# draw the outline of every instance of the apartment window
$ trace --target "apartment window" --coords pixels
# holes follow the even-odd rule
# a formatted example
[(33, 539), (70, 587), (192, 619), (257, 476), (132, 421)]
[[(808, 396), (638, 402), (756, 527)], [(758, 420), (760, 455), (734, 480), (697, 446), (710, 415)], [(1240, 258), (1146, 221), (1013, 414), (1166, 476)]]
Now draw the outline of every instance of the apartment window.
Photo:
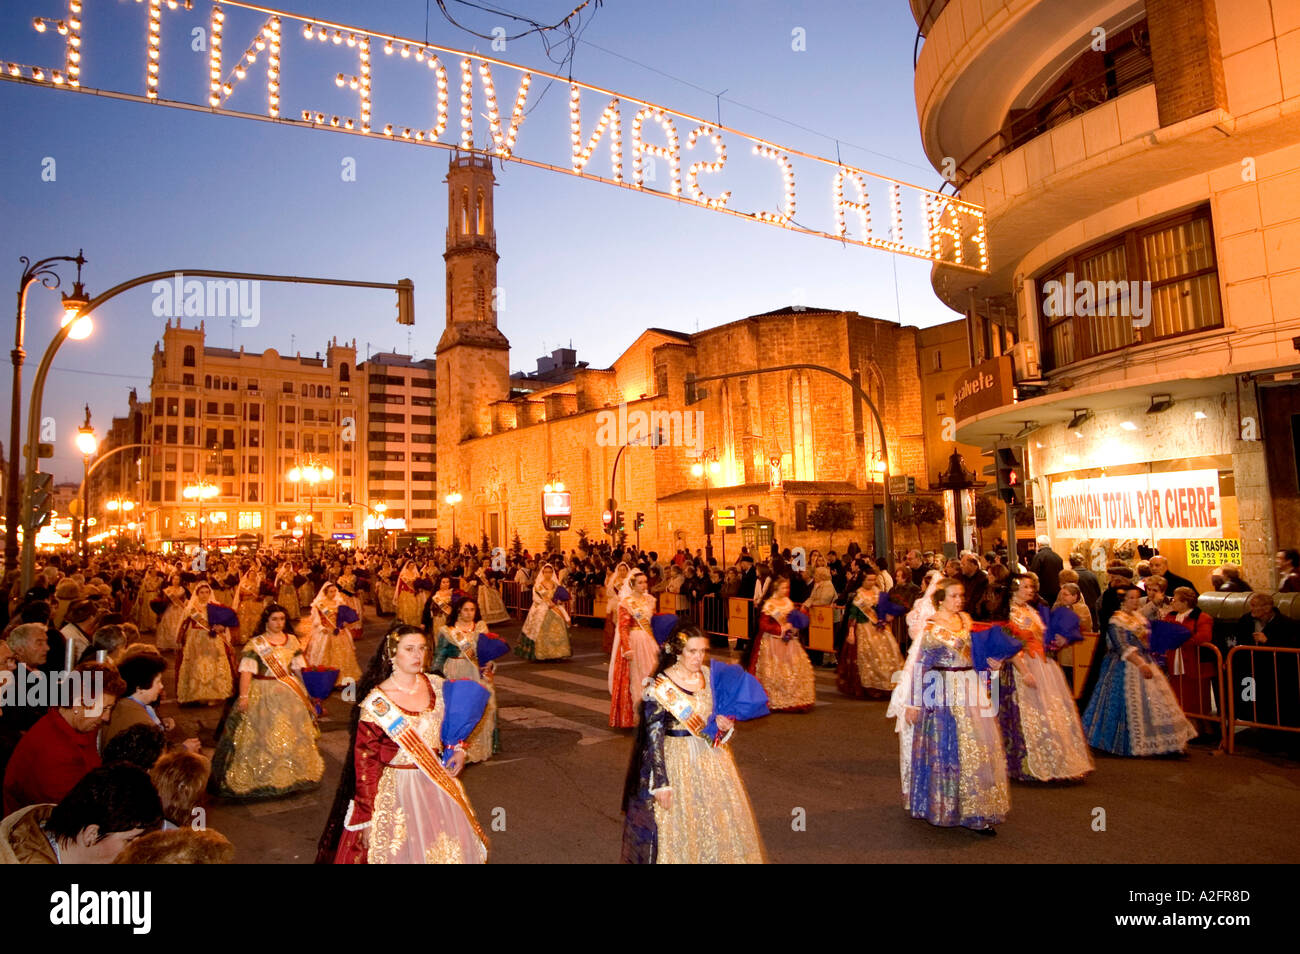
[(291, 433), (287, 433), (282, 436), (284, 436), (283, 447), (286, 449), (294, 449), (294, 435)]
[(404, 476), (401, 471), (369, 470), (369, 479), (373, 481), (383, 481), (387, 480), (398, 481), (403, 480)]
[(434, 473), (430, 471), (416, 471), (411, 474), (412, 481), (433, 483), (434, 479)]
[(247, 446), (252, 447), (260, 447), (260, 430), (248, 430), (245, 435)]
[(293, 394), (293, 386), (291, 381), (284, 381), (282, 384), (282, 393)]
[(305, 408), (304, 411), (303, 418), (304, 422), (315, 422), (315, 410), (312, 408)]
[(234, 449), (235, 447), (234, 429), (224, 429), (222, 433), (222, 445), (223, 449)]
[(197, 408), (196, 409), (197, 402), (193, 399), (185, 399), (184, 404), (184, 417), (195, 417)]
[(411, 452), (411, 461), (414, 463), (433, 463), (435, 459), (435, 455), (427, 452)]
[(302, 451), (310, 454), (316, 452), (314, 436), (308, 433), (303, 435), (302, 442)]
[(260, 458), (256, 456), (251, 456), (246, 458), (246, 465), (245, 469), (248, 474), (259, 474)]
[(378, 404), (405, 404), (405, 398), (399, 394), (388, 394), (372, 392), (369, 396), (369, 400), (373, 403)]
[(208, 389), (212, 387), (212, 375), (205, 375), (205, 383), (204, 387)]
[(403, 434), (396, 432), (391, 432), (381, 431), (379, 432), (370, 432), (368, 436), (370, 441), (376, 443), (385, 443), (389, 442), (396, 443), (402, 443), (406, 440)]
[(410, 439), (411, 443), (418, 443), (431, 444), (436, 443), (434, 434), (411, 434)]
[(254, 483), (250, 483), (246, 485), (246, 490), (245, 499), (249, 502), (258, 502), (258, 485)]
[(372, 450), (369, 454), (369, 459), (373, 461), (404, 461), (406, 456), (404, 451), (386, 451)]
[(195, 366), (196, 358), (196, 349), (192, 346), (185, 346), (183, 353), (183, 366), (187, 367), (191, 367)]
[(179, 416), (179, 398), (175, 397), (167, 397), (167, 416), (174, 417)]
[[(1053, 369), (1133, 345), (1180, 336), (1223, 325), (1211, 220), (1208, 207), (1202, 208), (1112, 237), (1102, 244), (1077, 253), (1047, 269), (1037, 280), (1042, 334), (1044, 368)], [(1145, 327), (1134, 327), (1138, 309), (1149, 306)], [(1151, 298), (1147, 304), (1141, 292), (1144, 282), (1150, 282)]]
[(260, 421), (260, 405), (250, 405), (248, 408), (248, 420), (255, 422)]
[(195, 375), (188, 373), (182, 374), (182, 384), (188, 386), (194, 386), (195, 382)]
[(258, 383), (256, 379), (249, 379), (247, 386), (247, 390), (252, 391), (258, 391)]
[(405, 414), (399, 413), (372, 412), (369, 416), (371, 423), (389, 423), (404, 424), (406, 420)]
[(432, 519), (436, 516), (434, 510), (420, 509), (412, 509), (412, 519), (416, 520), (423, 519)]
[(163, 494), (162, 499), (169, 501), (175, 501), (177, 498), (177, 483), (173, 480), (168, 480), (163, 482)]
[(411, 415), (411, 424), (414, 426), (434, 426), (434, 417), (431, 415)]
[(150, 484), (150, 501), (157, 502), (162, 500), (162, 482), (158, 480), (153, 480)]
[(416, 396), (412, 396), (411, 401), (411, 405), (419, 407), (433, 407), (435, 404), (435, 399), (432, 397)]
[(163, 439), (163, 425), (153, 425), (153, 443), (162, 443)]
[(176, 444), (177, 440), (178, 430), (177, 425), (166, 425), (166, 444)]
[(216, 428), (210, 428), (205, 429), (204, 447), (210, 448), (216, 445), (218, 439), (217, 435), (218, 433)]
[(225, 403), (223, 406), (223, 414), (226, 416), (235, 416), (235, 405), (232, 403)]
[(188, 446), (192, 446), (195, 444), (197, 435), (197, 429), (193, 426), (188, 426), (188, 425), (183, 428), (183, 438), (182, 443)]
[(286, 423), (296, 423), (296, 408), (291, 406), (282, 407), (282, 420)]
[(154, 399), (153, 412), (155, 416), (161, 417), (164, 413), (164, 402), (162, 397), (158, 397)]

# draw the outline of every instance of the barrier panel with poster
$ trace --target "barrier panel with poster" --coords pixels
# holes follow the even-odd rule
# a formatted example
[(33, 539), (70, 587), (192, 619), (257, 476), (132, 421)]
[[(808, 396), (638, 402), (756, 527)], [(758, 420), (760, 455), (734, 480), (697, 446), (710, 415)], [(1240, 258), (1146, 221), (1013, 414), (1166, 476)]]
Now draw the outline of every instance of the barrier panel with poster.
[(750, 635), (750, 608), (752, 604), (750, 600), (731, 596), (728, 600), (727, 633), (729, 639), (748, 639)]
[(810, 650), (830, 652), (834, 651), (834, 607), (830, 605), (817, 605), (808, 608), (810, 620), (808, 632), (808, 646)]

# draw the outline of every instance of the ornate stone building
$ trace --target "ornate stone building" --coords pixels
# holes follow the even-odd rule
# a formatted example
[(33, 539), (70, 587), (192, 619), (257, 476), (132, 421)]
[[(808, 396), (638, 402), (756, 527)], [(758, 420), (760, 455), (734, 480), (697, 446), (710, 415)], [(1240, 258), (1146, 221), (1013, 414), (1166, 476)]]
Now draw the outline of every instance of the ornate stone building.
[[(530, 550), (546, 541), (540, 510), (542, 488), (549, 480), (562, 479), (572, 496), (572, 528), (559, 538), (563, 547), (575, 546), (579, 529), (599, 539), (608, 498), (624, 513), (628, 539), (636, 539), (635, 514), (644, 513), (640, 545), (662, 551), (705, 547), (704, 508), (736, 507), (739, 524), (754, 512), (770, 520), (780, 546), (828, 547), (828, 533), (809, 530), (808, 515), (827, 497), (852, 504), (855, 528), (835, 537), (840, 548), (854, 538), (866, 546), (883, 526), (883, 482), (887, 475), (914, 475), (921, 490), (927, 487), (926, 428), (932, 427), (922, 406), (917, 330), (839, 310), (782, 308), (690, 335), (652, 327), (639, 335), (608, 369), (575, 366), (550, 386), (511, 387), (508, 340), (497, 326), (493, 304), (497, 258), (492, 220), (493, 176), (489, 161), (457, 154), (450, 164), (447, 248), (447, 324), (437, 347), (438, 542), (452, 540), (448, 493), (459, 492), (458, 536), (472, 542), (485, 533), (492, 545), (508, 545), (516, 532)], [(800, 364), (820, 365), (857, 383), (883, 415), (884, 444), (867, 403), (855, 399), (850, 385), (816, 369), (767, 370)], [(687, 380), (740, 371), (738, 376), (702, 383), (703, 398), (687, 405)], [(737, 554), (744, 532), (725, 535), (729, 554)], [(938, 526), (923, 528), (929, 547), (941, 539)], [(916, 545), (914, 531), (899, 534), (898, 546)], [(697, 477), (691, 466), (702, 461), (717, 461)], [(715, 526), (714, 551), (724, 543)]]

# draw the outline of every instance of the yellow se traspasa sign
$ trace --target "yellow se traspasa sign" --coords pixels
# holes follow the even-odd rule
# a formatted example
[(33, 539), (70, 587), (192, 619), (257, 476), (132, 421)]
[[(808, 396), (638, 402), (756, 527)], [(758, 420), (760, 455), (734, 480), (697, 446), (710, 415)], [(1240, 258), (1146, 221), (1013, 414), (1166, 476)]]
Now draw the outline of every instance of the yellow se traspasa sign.
[(1189, 566), (1215, 566), (1223, 564), (1242, 564), (1241, 539), (1229, 538), (1218, 539), (1194, 539), (1186, 541), (1187, 551), (1187, 562)]

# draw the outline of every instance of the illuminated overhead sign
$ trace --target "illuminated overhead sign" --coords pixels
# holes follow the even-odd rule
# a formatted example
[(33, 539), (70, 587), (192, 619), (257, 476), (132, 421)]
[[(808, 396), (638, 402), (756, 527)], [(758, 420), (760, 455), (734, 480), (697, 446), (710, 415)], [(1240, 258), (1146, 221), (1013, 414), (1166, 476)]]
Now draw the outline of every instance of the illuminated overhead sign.
[[(91, 87), (96, 65), (128, 56), (116, 43), (109, 49), (85, 30), (81, 0), (68, 0), (64, 19), (34, 16), (30, 57), (22, 56), (8, 37), (0, 77), (9, 81), (347, 134), (478, 153), (662, 197), (755, 222), (985, 273), (989, 270), (984, 210), (961, 200), (785, 146), (677, 110), (495, 58), (240, 2), (211, 3), (205, 13), (173, 0), (104, 5), (96, 15), (137, 20), (145, 40), (139, 51), (143, 93)], [(395, 110), (377, 91), (408, 92), (419, 84), (426, 103), (399, 122), (387, 122)], [(535, 79), (569, 88), (566, 98), (531, 92)], [(51, 39), (62, 45), (62, 67), (22, 63), (54, 54)], [(282, 87), (292, 76), (293, 103), (282, 102)], [(48, 14), (53, 3), (31, 3), (38, 14)], [(504, 117), (497, 90), (505, 94)]]

